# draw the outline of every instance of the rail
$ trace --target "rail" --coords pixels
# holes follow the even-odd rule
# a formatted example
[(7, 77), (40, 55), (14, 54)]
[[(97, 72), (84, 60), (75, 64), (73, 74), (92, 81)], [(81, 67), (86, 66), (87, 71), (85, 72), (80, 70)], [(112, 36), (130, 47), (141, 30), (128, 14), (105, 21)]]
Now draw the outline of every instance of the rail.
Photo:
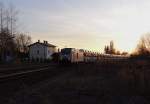
[(0, 75), (0, 79), (10, 78), (13, 77), (21, 75), (23, 75), (31, 73), (38, 72), (50, 69), (52, 67), (54, 67), (54, 65), (50, 66), (44, 66), (40, 68), (33, 69), (27, 70), (22, 70), (18, 72), (19, 71), (13, 72), (7, 73), (7, 72)]

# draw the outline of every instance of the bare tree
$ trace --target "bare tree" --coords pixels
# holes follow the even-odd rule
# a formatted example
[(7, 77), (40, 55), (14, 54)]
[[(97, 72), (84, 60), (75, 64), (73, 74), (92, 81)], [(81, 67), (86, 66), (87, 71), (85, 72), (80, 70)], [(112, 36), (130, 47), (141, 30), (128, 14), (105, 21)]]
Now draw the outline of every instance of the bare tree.
[(104, 49), (104, 52), (107, 54), (115, 54), (115, 50), (113, 41), (110, 41), (110, 45), (106, 45)]
[(109, 46), (106, 45), (104, 49), (105, 54), (109, 54)]
[(16, 22), (17, 18), (16, 20), (17, 16), (17, 12), (13, 5), (9, 5), (7, 8), (1, 1), (0, 4), (0, 55), (2, 60), (7, 60), (6, 57), (7, 55), (11, 53), (11, 54), (14, 53), (15, 46), (14, 42), (15, 44), (14, 40), (15, 36), (15, 26), (17, 25), (15, 25), (17, 21)]
[(144, 43), (148, 51), (150, 51), (150, 33), (148, 33), (144, 35), (143, 38)]
[(8, 16), (7, 14), (8, 20), (10, 22), (8, 22), (10, 26), (9, 25), (9, 29), (11, 33), (11, 35), (14, 35), (16, 31), (16, 24), (18, 12), (12, 4), (10, 4), (10, 5), (7, 11), (8, 11)]
[(128, 55), (128, 52), (125, 52), (125, 51), (120, 54), (122, 55)]
[(120, 51), (116, 51), (115, 55), (116, 54), (117, 55), (121, 55), (121, 52)]
[(141, 37), (136, 49), (137, 54), (142, 55), (146, 55), (150, 54), (150, 33), (147, 33), (145, 34)]
[(6, 27), (4, 30), (3, 28), (1, 32), (0, 33), (0, 50), (1, 58), (4, 62), (6, 60), (6, 56), (12, 54), (14, 52), (15, 46), (13, 38), (15, 38), (11, 36), (8, 29)]
[(17, 51), (20, 52), (27, 53), (28, 51), (28, 46), (31, 44), (32, 40), (31, 42), (31, 37), (28, 35), (24, 34), (23, 34), (16, 35), (16, 39), (15, 37)]
[(1, 29), (7, 28), (10, 32), (11, 35), (14, 35), (15, 33), (16, 26), (17, 20), (17, 16), (18, 12), (12, 4), (11, 4), (6, 7), (1, 1), (0, 3), (0, 23), (1, 31), (3, 30)]
[(1, 31), (0, 29), (1, 33), (3, 28), (4, 15), (4, 6), (2, 2), (0, 2), (0, 27)]

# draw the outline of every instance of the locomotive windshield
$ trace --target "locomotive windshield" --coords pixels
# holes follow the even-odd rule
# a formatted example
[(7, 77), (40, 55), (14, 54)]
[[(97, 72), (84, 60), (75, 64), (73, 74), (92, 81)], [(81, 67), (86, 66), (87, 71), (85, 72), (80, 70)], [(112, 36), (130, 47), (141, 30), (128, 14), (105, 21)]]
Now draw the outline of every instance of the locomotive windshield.
[(70, 54), (72, 50), (72, 48), (66, 48), (61, 50), (61, 54)]

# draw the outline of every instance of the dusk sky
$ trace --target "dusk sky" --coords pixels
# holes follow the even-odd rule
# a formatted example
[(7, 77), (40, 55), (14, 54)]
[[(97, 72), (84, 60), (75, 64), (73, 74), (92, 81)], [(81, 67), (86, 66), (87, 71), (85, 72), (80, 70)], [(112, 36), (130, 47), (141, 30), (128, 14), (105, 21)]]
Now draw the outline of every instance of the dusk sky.
[(41, 41), (46, 40), (51, 43), (63, 48), (64, 47), (71, 47), (80, 48), (103, 52), (104, 46), (109, 43), (109, 41), (113, 40), (116, 48), (119, 50), (132, 52), (133, 49), (135, 49), (137, 43), (142, 34), (150, 32), (150, 0), (0, 0), (6, 4), (11, 3), (19, 10), (19, 24), (24, 24), (19, 27), (20, 31), (30, 34), (34, 42), (40, 39)]

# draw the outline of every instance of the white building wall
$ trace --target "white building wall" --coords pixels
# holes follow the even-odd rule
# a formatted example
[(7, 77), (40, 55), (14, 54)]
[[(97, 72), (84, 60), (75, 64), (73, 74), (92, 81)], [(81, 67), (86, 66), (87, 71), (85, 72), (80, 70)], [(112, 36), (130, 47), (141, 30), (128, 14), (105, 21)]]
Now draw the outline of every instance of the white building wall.
[(43, 51), (46, 51), (46, 47), (42, 45), (37, 43), (37, 44), (30, 46), (29, 55), (30, 53), (30, 59), (38, 59), (36, 58), (41, 59), (45, 59), (45, 52)]
[(35, 44), (30, 46), (29, 53), (30, 58), (31, 60), (34, 59), (35, 60), (40, 59), (44, 60), (45, 59), (52, 59), (52, 56), (51, 56), (56, 50), (56, 48), (54, 47), (50, 47), (43, 45), (39, 43), (40, 44), (37, 43)]

